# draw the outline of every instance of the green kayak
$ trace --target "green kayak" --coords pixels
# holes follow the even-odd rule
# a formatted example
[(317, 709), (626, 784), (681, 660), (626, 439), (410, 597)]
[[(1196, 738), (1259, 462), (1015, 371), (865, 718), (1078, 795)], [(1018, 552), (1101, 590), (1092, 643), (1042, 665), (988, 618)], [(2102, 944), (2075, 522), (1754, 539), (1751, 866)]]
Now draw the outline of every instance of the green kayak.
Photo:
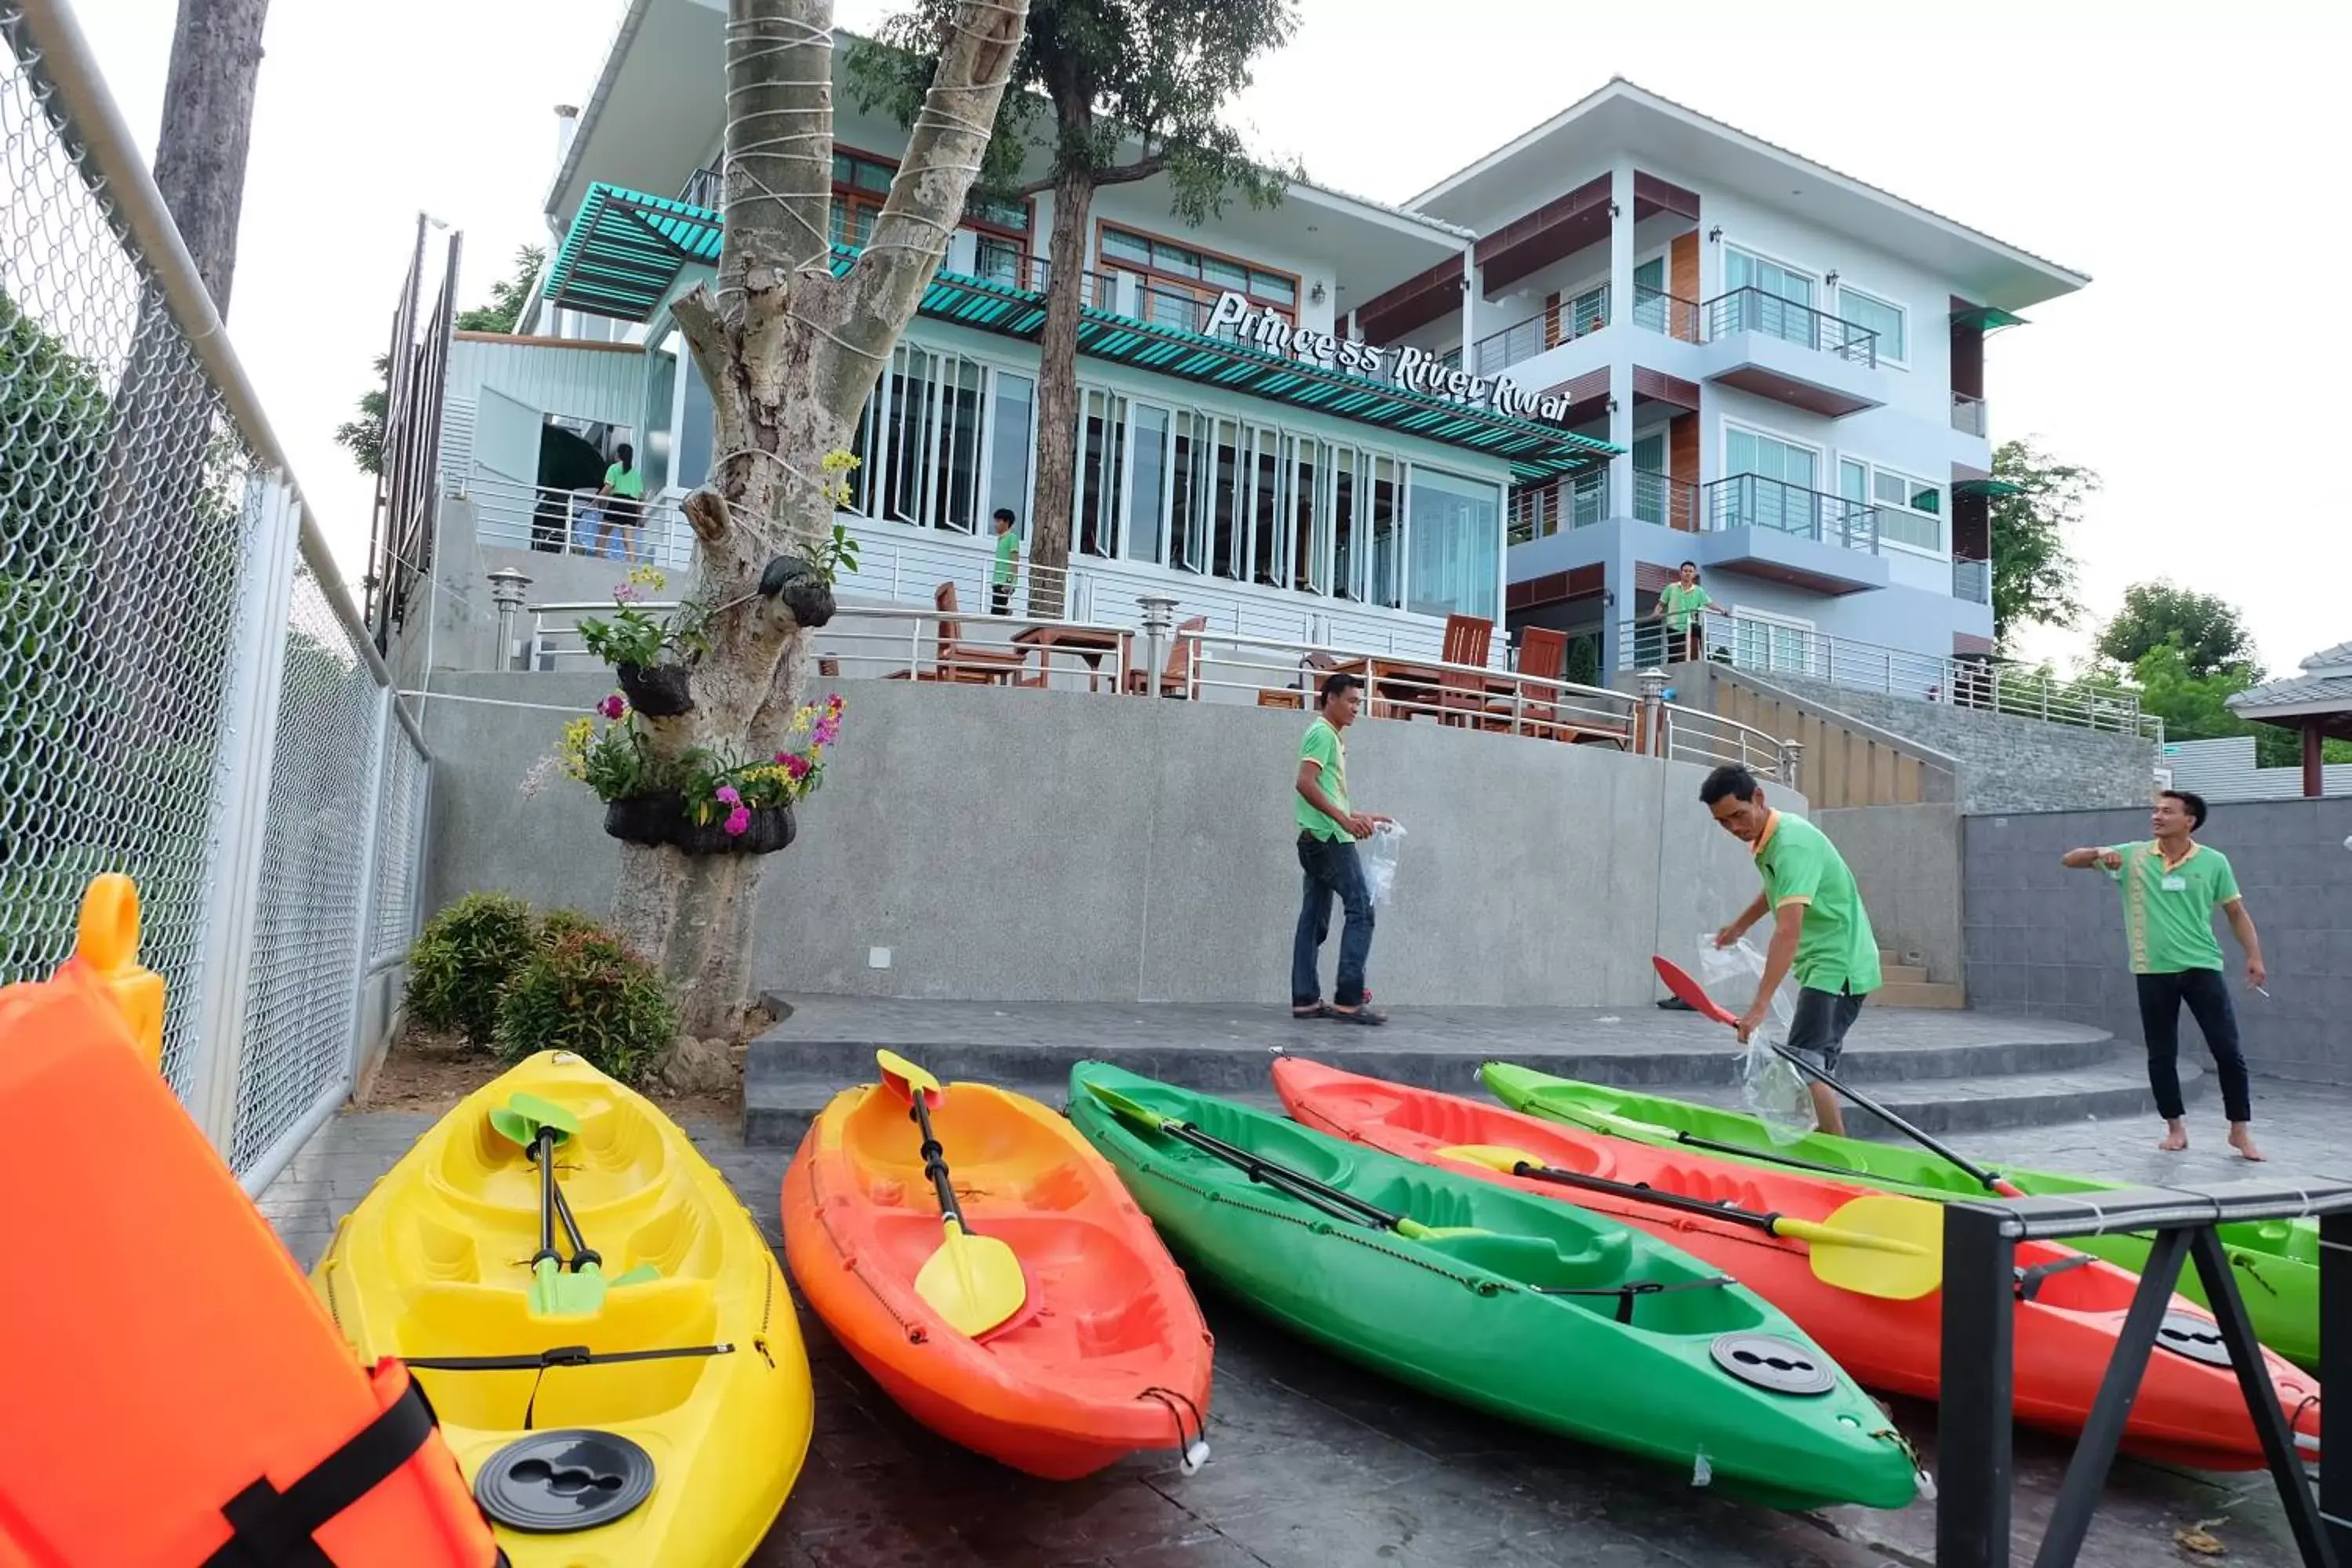
[[(1070, 1121), (1109, 1162), (1180, 1260), (1276, 1322), (1383, 1375), (1494, 1415), (1655, 1461), (1747, 1500), (1792, 1510), (1847, 1502), (1894, 1510), (1914, 1500), (1916, 1472), (1911, 1450), (1878, 1406), (1778, 1309), (1687, 1255), (1612, 1218), (1332, 1139), (1275, 1115), (1087, 1061), (1071, 1071)], [(1329, 1211), (1138, 1117), (1168, 1118), (1421, 1226), (1475, 1232), (1416, 1237)], [(1133, 1109), (1113, 1110), (1088, 1085), (1125, 1097)]]
[[(1645, 1142), (1676, 1144), (1755, 1163), (1815, 1168), (1866, 1186), (1937, 1200), (1985, 1195), (1983, 1188), (1958, 1168), (1921, 1148), (1812, 1133), (1789, 1144), (1775, 1144), (1760, 1120), (1741, 1112), (1553, 1077), (1503, 1062), (1484, 1063), (1480, 1074), (1492, 1093), (1514, 1110)], [(2318, 1234), (2315, 1221), (2248, 1222), (2219, 1227), (2232, 1264), (2243, 1276), (2240, 1289), (2260, 1342), (2306, 1370), (2316, 1371), (2318, 1352)], [(1997, 1173), (2032, 1195), (2054, 1195), (2113, 1190), (2126, 1184), (2002, 1166)], [(2115, 1234), (2068, 1239), (2068, 1244), (2137, 1273), (2145, 1268), (2152, 1240), (2145, 1235)], [(2210, 1305), (2193, 1267), (2182, 1272), (2178, 1293), (2200, 1305)]]

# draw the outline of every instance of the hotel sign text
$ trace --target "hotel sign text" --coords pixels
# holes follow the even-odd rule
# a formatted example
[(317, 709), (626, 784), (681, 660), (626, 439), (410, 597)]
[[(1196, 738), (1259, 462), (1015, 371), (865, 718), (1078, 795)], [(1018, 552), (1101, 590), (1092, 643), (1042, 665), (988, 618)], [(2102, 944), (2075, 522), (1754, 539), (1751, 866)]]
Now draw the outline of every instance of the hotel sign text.
[(1276, 314), (1254, 305), (1244, 295), (1225, 291), (1216, 301), (1208, 322), (1208, 336), (1229, 330), (1239, 342), (1299, 360), (1508, 416), (1558, 422), (1564, 417), (1569, 400), (1564, 395), (1536, 395), (1524, 393), (1507, 376), (1479, 376), (1444, 364), (1438, 355), (1412, 347), (1386, 348), (1291, 325)]

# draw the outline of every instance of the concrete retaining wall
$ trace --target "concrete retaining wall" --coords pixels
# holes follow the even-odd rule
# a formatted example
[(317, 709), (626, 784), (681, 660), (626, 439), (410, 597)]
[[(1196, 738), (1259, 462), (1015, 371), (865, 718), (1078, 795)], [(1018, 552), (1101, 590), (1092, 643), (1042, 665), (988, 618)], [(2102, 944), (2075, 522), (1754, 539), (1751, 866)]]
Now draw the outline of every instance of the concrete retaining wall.
[[(2147, 838), (2149, 826), (2145, 810), (1977, 816), (1965, 824), (1964, 873), (1968, 981), (1972, 1005), (2057, 1017), (2107, 1028), (2127, 1041), (2140, 1038), (2135, 984), (2126, 951), (2119, 895), (2113, 880), (2094, 871), (2066, 871), (2058, 859), (2068, 848)], [(2230, 856), (2269, 968), (2268, 998), (2255, 995), (2244, 984), (2242, 956), (2220, 917), (2215, 921), (2249, 1064), (2259, 1076), (2352, 1086), (2352, 857), (2344, 845), (2352, 829), (2352, 799), (2217, 805), (2200, 838)], [(2195, 1026), (2183, 1017), (2184, 1049), (2198, 1052)]]
[(1948, 803), (1818, 810), (1812, 818), (1837, 847), (1853, 871), (1881, 947), (1899, 954), (1918, 953), (1933, 982), (1963, 984), (1962, 826), (1957, 808)]
[[(1290, 787), (1302, 714), (1063, 693), (856, 681), (824, 788), (803, 808), (799, 841), (768, 868), (758, 929), (760, 984), (788, 991), (981, 999), (1284, 1003), (1298, 890)], [(1408, 830), (1394, 905), (1381, 910), (1370, 984), (1383, 1003), (1641, 1006), (1661, 995), (1647, 961), (1654, 951), (1677, 955), (1746, 904), (1758, 887), (1748, 856), (1696, 804), (1700, 767), (1405, 721), (1364, 721), (1351, 732), (1350, 779), (1359, 806), (1394, 815)], [(618, 858), (593, 796), (564, 780), (532, 800), (518, 785), (565, 722), (609, 689), (600, 676), (515, 673), (439, 677), (425, 714), (436, 763), (429, 908), (477, 889), (508, 888), (539, 903), (608, 910)]]

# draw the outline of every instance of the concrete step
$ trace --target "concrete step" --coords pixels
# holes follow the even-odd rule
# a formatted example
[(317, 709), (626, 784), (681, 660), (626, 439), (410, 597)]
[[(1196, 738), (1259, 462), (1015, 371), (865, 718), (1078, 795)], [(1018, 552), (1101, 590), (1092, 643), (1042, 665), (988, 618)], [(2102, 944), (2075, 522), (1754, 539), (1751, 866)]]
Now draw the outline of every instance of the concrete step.
[(1919, 981), (1899, 981), (1889, 974), (1881, 987), (1869, 997), (1870, 1004), (1884, 1008), (1958, 1010), (1967, 1006), (1963, 988), (1957, 984)]
[[(2097, 1120), (2147, 1118), (2155, 1132), (2155, 1106), (2142, 1064), (2122, 1062), (2085, 1071), (1993, 1076), (1902, 1083), (1864, 1093), (1930, 1135), (1964, 1134)], [(1849, 1135), (1895, 1142), (1909, 1142), (1906, 1135), (1871, 1112), (1849, 1104), (1843, 1112)], [(2185, 1058), (2179, 1064), (2184, 1098), (2193, 1103), (2208, 1093), (2211, 1075)], [(1740, 1091), (1708, 1086), (1683, 1092), (1679, 1097), (1737, 1109), (1740, 1104)], [(1856, 1081), (1847, 1070), (1857, 1059), (1850, 1056), (1836, 1075), (1845, 1082)]]
[(1910, 965), (1891, 962), (1882, 956), (1881, 964), (1883, 985), (1927, 984), (1929, 978), (1928, 971), (1923, 966)]
[[(1501, 1058), (1561, 1077), (1683, 1094), (1707, 1088), (1737, 1095), (1741, 1056), (1723, 1027), (1684, 1011), (1394, 1008), (1388, 1026), (1377, 1030), (1290, 1018), (1283, 1007), (894, 1002), (876, 999), (801, 998), (789, 1017), (753, 1042), (746, 1058), (746, 1140), (771, 1146), (793, 1140), (832, 1091), (873, 1080), (876, 1048), (899, 1050), (948, 1081), (967, 1079), (1016, 1088), (1057, 1104), (1072, 1065), (1097, 1058), (1181, 1086), (1246, 1099), (1269, 1093), (1268, 1070), (1276, 1055), (1294, 1054), (1421, 1086), (1475, 1095), (1480, 1062)], [(2116, 1043), (2104, 1032), (2070, 1025), (1971, 1014), (1883, 1011), (1858, 1024), (1841, 1076), (1879, 1086), (2095, 1071), (2114, 1060)]]

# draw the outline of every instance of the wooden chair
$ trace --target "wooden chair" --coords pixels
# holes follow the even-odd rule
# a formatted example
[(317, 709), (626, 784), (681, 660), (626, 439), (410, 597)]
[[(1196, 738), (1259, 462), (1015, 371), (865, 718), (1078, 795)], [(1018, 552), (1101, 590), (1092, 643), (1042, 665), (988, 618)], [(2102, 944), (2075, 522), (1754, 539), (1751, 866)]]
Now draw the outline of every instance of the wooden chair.
[[(1488, 709), (1488, 695), (1485, 679), (1467, 671), (1449, 668), (1439, 672), (1437, 717), (1446, 724), (1467, 725), (1480, 721)], [(1457, 614), (1447, 616), (1441, 659), (1445, 665), (1485, 668), (1488, 658), (1493, 623), (1481, 617)]]
[[(1569, 739), (1561, 725), (1558, 693), (1544, 688), (1522, 687), (1517, 705), (1508, 700), (1490, 701), (1481, 728), (1508, 731), (1522, 731), (1540, 738)], [(1525, 680), (1557, 681), (1563, 679), (1569, 638), (1564, 631), (1532, 626), (1521, 631), (1517, 673)]]
[(1022, 651), (996, 649), (964, 644), (961, 639), (959, 621), (951, 618), (960, 608), (954, 583), (943, 581), (935, 590), (935, 605), (938, 611), (935, 668), (929, 671), (909, 669), (891, 671), (884, 679), (908, 679), (952, 683), (1015, 683), (1025, 666), (1026, 657)]
[[(1192, 635), (1206, 631), (1208, 617), (1197, 615), (1178, 625), (1165, 665), (1159, 677), (1159, 695), (1164, 697), (1172, 694), (1198, 701), (1200, 695), (1191, 668), (1190, 647), (1197, 639)], [(1126, 674), (1123, 690), (1128, 695), (1145, 695), (1149, 689), (1149, 673), (1130, 663)]]

